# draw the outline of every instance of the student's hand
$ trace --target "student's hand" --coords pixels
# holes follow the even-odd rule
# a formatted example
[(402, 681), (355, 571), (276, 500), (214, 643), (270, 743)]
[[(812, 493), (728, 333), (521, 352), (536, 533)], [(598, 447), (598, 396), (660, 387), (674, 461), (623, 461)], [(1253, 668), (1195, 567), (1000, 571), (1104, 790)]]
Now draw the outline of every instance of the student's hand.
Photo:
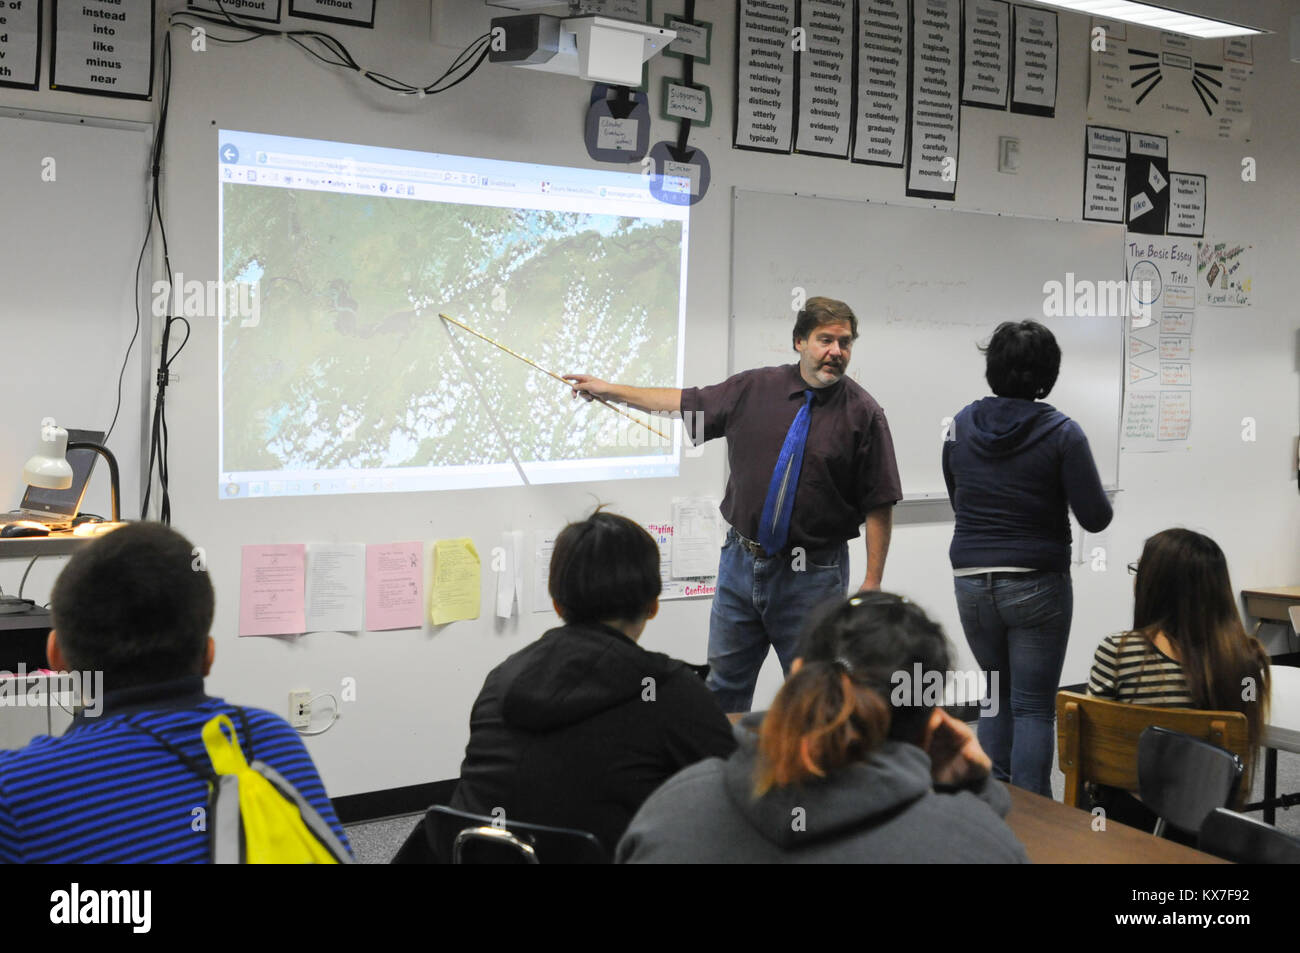
[(586, 400), (590, 401), (597, 396), (606, 396), (614, 386), (602, 380), (588, 375), (574, 374), (563, 375), (565, 380), (572, 382), (573, 386), (572, 395), (575, 399), (581, 394)]
[(929, 752), (932, 764), (932, 780), (937, 784), (948, 786), (962, 786), (989, 776), (991, 769), (991, 759), (981, 748), (975, 735), (966, 724), (954, 718), (945, 711), (938, 709), (938, 721), (931, 734)]
[(876, 591), (880, 589), (880, 580), (871, 578), (869, 575), (861, 585), (858, 591), (861, 592), (865, 592)]

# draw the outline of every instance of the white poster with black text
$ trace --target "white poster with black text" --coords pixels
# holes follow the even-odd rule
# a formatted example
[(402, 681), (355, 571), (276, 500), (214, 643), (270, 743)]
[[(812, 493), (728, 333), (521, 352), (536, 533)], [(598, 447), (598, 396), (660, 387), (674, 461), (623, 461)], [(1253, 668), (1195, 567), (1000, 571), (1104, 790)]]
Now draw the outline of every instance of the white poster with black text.
[(800, 153), (847, 159), (849, 151), (853, 112), (853, 5), (845, 0), (802, 0), (800, 11), (803, 44), (799, 50), (799, 103), (794, 149)]
[(962, 104), (1005, 110), (1008, 100), (1008, 84), (1011, 50), (1010, 19), (1010, 4), (1001, 0), (966, 0)]
[(913, 63), (911, 91), (911, 115), (908, 140), (908, 176), (906, 192), (908, 196), (947, 200), (955, 199), (959, 151), (961, 10), (960, 0), (914, 0), (912, 34)]
[(907, 87), (909, 55), (909, 0), (858, 0), (858, 20), (857, 109), (852, 156), (854, 162), (902, 168), (905, 156), (909, 97)]
[(1013, 112), (1054, 118), (1057, 88), (1059, 44), (1056, 12), (1017, 5), (1013, 11), (1013, 72), (1011, 108)]
[(739, 0), (737, 7), (737, 67), (734, 148), (789, 153), (792, 143), (795, 79), (793, 41), (796, 7), (794, 0)]

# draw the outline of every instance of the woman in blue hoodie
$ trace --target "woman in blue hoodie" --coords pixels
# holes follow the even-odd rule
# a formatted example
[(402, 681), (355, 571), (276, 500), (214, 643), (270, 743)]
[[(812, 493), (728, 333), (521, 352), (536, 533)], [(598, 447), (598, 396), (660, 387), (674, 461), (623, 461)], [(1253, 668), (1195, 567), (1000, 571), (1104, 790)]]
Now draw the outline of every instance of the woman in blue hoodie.
[(1050, 798), (1055, 702), (1071, 624), (1073, 601), (1070, 567), (1071, 539), (1067, 507), (1086, 531), (1098, 532), (1108, 527), (1113, 515), (1085, 435), (1077, 423), (1044, 402), (1058, 377), (1062, 352), (1050, 330), (1035, 321), (1002, 322), (985, 348), (987, 381), (995, 396), (973, 402), (956, 415), (942, 454), (943, 470), (956, 521), (950, 552), (960, 617), (970, 648), (998, 697), (991, 716), (980, 718), (977, 737), (994, 764), (994, 776)]

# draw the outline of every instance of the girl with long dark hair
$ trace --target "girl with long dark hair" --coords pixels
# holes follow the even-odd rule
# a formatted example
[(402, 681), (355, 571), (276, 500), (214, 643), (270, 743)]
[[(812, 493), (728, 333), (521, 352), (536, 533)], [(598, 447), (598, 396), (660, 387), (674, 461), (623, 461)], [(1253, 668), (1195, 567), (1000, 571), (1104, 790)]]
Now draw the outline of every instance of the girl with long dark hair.
[(1243, 712), (1247, 717), (1251, 748), (1259, 746), (1266, 722), (1270, 688), (1269, 657), (1260, 642), (1245, 632), (1233, 595), (1226, 559), (1220, 547), (1209, 536), (1177, 527), (1148, 538), (1136, 570), (1133, 626), (1129, 631), (1106, 637), (1097, 649), (1089, 681), (1089, 694), (1143, 705)]

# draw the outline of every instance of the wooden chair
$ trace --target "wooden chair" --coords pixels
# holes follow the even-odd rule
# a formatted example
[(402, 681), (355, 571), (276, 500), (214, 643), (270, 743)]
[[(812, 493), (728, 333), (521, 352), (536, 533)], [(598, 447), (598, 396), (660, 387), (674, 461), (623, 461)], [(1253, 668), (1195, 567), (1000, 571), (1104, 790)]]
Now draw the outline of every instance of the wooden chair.
[(1244, 713), (1228, 711), (1202, 711), (1190, 709), (1143, 706), (1091, 697), (1074, 692), (1060, 691), (1056, 703), (1059, 766), (1065, 776), (1064, 803), (1086, 809), (1084, 784), (1091, 782), (1125, 790), (1136, 794), (1138, 790), (1138, 740), (1145, 728), (1159, 726), (1199, 738), (1239, 756), (1247, 768), (1234, 802), (1240, 805), (1250, 790), (1253, 758), (1248, 741), (1248, 725)]

